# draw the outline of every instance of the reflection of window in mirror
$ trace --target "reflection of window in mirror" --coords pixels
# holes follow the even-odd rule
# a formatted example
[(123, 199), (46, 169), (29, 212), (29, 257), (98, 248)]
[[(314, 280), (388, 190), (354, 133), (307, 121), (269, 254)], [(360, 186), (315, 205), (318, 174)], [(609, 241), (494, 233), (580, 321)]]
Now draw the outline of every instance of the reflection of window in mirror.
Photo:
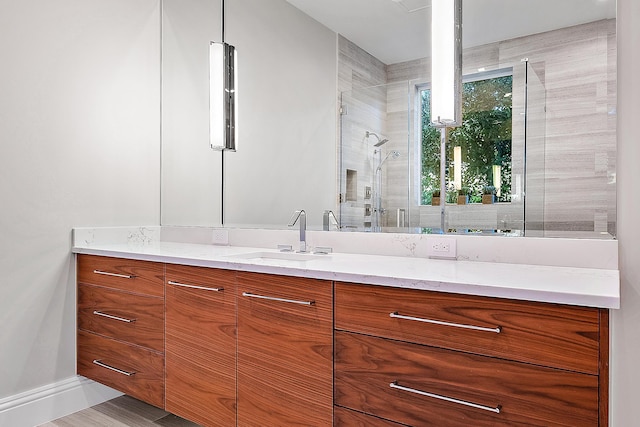
[[(463, 84), (463, 122), (461, 126), (450, 131), (447, 149), (447, 169), (445, 173), (446, 178), (447, 200), (454, 199), (458, 190), (469, 189), (469, 203), (481, 203), (483, 192), (488, 187), (495, 187), (496, 201), (501, 202), (511, 202), (512, 138), (512, 98), (513, 84), (512, 69), (465, 76)], [(421, 127), (421, 205), (429, 205), (434, 191), (440, 191), (440, 131), (430, 125), (430, 90), (428, 85), (418, 86), (421, 106), (419, 110)]]

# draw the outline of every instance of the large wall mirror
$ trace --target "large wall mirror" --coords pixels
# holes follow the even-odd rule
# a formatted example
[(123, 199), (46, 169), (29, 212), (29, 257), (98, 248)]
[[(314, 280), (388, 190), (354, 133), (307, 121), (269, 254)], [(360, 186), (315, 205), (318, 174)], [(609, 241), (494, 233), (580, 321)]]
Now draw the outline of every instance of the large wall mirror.
[(428, 125), (430, 0), (226, 0), (226, 39), (239, 51), (239, 133), (238, 152), (211, 152), (208, 143), (208, 42), (220, 40), (220, 0), (163, 0), (162, 199), (162, 224), (284, 228), (293, 210), (306, 209), (310, 229), (322, 229), (324, 211), (331, 210), (339, 217), (342, 231), (442, 233), (440, 208), (432, 205), (437, 197), (445, 197), (445, 232), (519, 236), (615, 238), (616, 198), (616, 0), (468, 0), (463, 2), (464, 125), (452, 132), (447, 153), (447, 193), (439, 195), (439, 153)]

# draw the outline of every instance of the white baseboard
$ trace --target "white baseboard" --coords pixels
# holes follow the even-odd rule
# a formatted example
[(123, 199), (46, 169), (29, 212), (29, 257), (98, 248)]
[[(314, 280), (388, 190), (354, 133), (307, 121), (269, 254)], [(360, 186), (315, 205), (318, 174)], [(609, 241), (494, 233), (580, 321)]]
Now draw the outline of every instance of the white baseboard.
[(51, 384), (0, 400), (0, 426), (15, 427), (33, 427), (48, 422), (122, 395), (122, 393), (81, 376), (76, 376)]

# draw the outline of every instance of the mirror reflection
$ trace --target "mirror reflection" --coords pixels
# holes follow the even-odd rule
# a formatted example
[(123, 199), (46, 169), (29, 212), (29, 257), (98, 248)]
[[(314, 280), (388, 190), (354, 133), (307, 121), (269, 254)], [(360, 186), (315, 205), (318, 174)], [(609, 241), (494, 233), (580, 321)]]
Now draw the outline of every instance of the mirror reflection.
[[(227, 38), (240, 52), (239, 76), (243, 89), (239, 102), (241, 151), (224, 154), (224, 184), (209, 176), (220, 170), (221, 159), (207, 159), (206, 142), (187, 156), (180, 145), (198, 145), (194, 134), (188, 144), (180, 131), (185, 122), (163, 114), (163, 225), (217, 225), (200, 207), (214, 210), (223, 197), (225, 225), (284, 228), (293, 210), (305, 209), (310, 229), (322, 229), (322, 213), (329, 208), (338, 214), (343, 231), (441, 232), (440, 209), (432, 204), (435, 197), (446, 197), (446, 232), (531, 236), (609, 238), (615, 235), (616, 66), (615, 1), (587, 0), (535, 1), (515, 0), (476, 0), (463, 2), (463, 73), (465, 77), (465, 125), (451, 134), (446, 163), (447, 194), (439, 194), (439, 147), (434, 146), (424, 107), (429, 97), (429, 0), (288, 0), (251, 1), (227, 0)], [(166, 6), (178, 0), (163, 0), (163, 70), (183, 70), (183, 75), (163, 77), (163, 106), (176, 101), (165, 94), (175, 94), (197, 111), (182, 92), (186, 76), (206, 86), (206, 81), (193, 77), (207, 66), (185, 56), (182, 47), (215, 38), (215, 34), (197, 34), (197, 18)], [(190, 0), (194, 11), (208, 9), (207, 21), (216, 23), (217, 1)], [(209, 125), (190, 116), (189, 134)], [(204, 215), (196, 219), (176, 202), (185, 202)], [(173, 55), (166, 55), (167, 39), (184, 41), (174, 45)], [(174, 130), (174, 138), (165, 137), (166, 130)], [(175, 156), (183, 160), (181, 167), (175, 166)], [(224, 196), (216, 192), (224, 186)]]

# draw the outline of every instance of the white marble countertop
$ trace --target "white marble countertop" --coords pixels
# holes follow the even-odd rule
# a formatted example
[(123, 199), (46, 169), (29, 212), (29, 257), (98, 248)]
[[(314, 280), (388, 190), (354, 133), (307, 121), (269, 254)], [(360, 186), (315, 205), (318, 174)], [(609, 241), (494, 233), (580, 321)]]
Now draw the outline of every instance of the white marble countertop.
[(413, 257), (335, 253), (310, 257), (309, 261), (302, 261), (256, 258), (242, 258), (237, 255), (252, 253), (277, 253), (279, 251), (261, 248), (168, 242), (161, 241), (147, 244), (114, 243), (75, 245), (72, 251), (78, 254), (87, 254), (179, 264), (302, 277), (464, 294), (605, 308), (620, 308), (620, 285), (619, 272), (614, 270), (452, 260), (441, 260)]

